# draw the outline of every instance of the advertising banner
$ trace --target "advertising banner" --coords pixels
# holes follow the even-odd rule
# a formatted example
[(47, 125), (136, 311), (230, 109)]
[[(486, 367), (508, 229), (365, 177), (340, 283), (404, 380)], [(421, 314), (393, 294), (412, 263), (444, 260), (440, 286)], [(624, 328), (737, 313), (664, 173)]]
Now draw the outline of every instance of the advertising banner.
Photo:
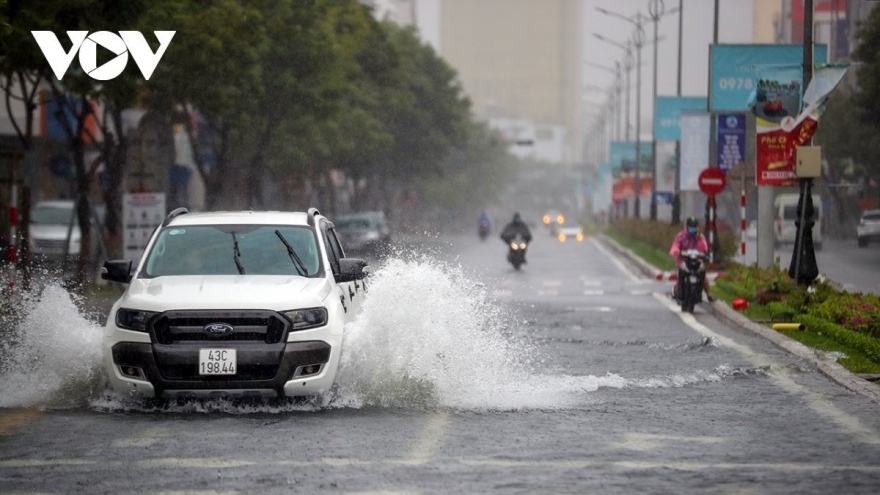
[(707, 98), (701, 97), (658, 96), (656, 102), (656, 113), (654, 125), (654, 132), (655, 138), (659, 141), (676, 141), (680, 140), (681, 133), (679, 123), (680, 116), (683, 110), (698, 110), (705, 111), (707, 108)]
[(710, 134), (711, 120), (709, 112), (683, 112), (680, 120), (681, 134), (681, 152), (680, 191), (699, 191), (698, 179), (700, 172), (709, 165)]
[(742, 113), (723, 113), (717, 115), (716, 135), (717, 149), (717, 163), (719, 168), (726, 173), (735, 166), (745, 161), (746, 151), (746, 115)]
[[(616, 169), (620, 169), (620, 185), (619, 192), (623, 198), (630, 198), (635, 196), (636, 190), (635, 170), (636, 160), (636, 141), (622, 142), (611, 142), (610, 155), (610, 162)], [(652, 142), (640, 142), (641, 160), (641, 167), (639, 175), (639, 183), (640, 195), (650, 195), (652, 187)]]
[(125, 193), (123, 197), (123, 257), (137, 262), (143, 254), (150, 236), (155, 228), (161, 224), (166, 214), (165, 193)]
[[(710, 71), (709, 112), (727, 112), (749, 111), (748, 104), (751, 95), (757, 87), (757, 66), (800, 65), (803, 61), (803, 45), (753, 44), (717, 44), (710, 46)], [(814, 45), (814, 60), (816, 64), (824, 64), (826, 60), (826, 45)]]
[[(769, 92), (762, 103), (760, 96), (756, 96), (753, 107), (756, 118), (756, 183), (760, 186), (789, 186), (796, 183), (795, 160), (796, 148), (810, 140), (818, 127), (818, 120), (824, 109), (828, 97), (846, 72), (848, 65), (816, 66), (810, 84), (803, 96), (804, 108), (800, 113), (792, 112), (783, 104), (777, 113), (768, 113), (764, 107), (765, 101), (773, 101), (773, 97)], [(779, 86), (776, 90), (779, 95), (798, 92), (800, 88), (800, 80), (794, 81), (789, 80), (791, 73), (784, 68), (761, 68), (762, 81), (771, 86), (774, 81), (790, 81)]]

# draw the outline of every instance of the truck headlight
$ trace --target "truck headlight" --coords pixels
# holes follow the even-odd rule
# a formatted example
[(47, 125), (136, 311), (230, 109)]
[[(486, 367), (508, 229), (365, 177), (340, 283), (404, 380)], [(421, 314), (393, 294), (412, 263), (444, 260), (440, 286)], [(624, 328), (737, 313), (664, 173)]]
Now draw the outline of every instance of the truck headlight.
[(293, 331), (322, 326), (327, 323), (327, 309), (323, 308), (314, 308), (293, 310), (282, 313), (291, 320)]
[(116, 312), (116, 325), (121, 328), (144, 332), (148, 331), (147, 328), (147, 323), (153, 316), (157, 314), (156, 312), (137, 310), (133, 309), (121, 308)]

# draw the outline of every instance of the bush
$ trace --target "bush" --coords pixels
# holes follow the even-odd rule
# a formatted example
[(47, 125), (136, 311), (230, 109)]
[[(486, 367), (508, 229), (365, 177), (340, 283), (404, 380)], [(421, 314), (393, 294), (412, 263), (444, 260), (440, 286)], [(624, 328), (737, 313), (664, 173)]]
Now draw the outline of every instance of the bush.
[(836, 323), (849, 330), (875, 338), (880, 338), (880, 298), (873, 294), (853, 294), (846, 292), (831, 295), (818, 304), (808, 309), (809, 314), (820, 319)]
[(828, 336), (834, 340), (864, 353), (866, 357), (876, 363), (880, 363), (880, 341), (866, 335), (852, 331), (823, 319), (810, 315), (803, 314), (795, 317), (796, 322), (804, 324), (807, 331)]

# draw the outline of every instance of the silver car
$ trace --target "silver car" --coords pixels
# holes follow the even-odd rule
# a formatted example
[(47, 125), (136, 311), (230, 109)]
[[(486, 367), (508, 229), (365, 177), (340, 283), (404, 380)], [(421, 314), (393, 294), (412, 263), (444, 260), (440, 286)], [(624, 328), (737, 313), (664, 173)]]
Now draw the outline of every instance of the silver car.
[(880, 209), (863, 210), (857, 229), (858, 241), (858, 247), (866, 247), (871, 240), (880, 240)]

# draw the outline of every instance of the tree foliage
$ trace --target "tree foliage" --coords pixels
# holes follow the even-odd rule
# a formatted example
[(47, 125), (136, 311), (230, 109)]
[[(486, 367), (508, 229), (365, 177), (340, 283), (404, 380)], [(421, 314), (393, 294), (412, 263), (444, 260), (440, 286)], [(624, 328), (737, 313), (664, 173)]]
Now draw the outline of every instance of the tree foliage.
[[(486, 128), (473, 123), (470, 105), (453, 69), (410, 29), (375, 20), (369, 8), (351, 0), (221, 0), (180, 2), (176, 0), (42, 0), (35, 2), (0, 0), (0, 78), (6, 95), (39, 104), (34, 93), (12, 94), (13, 87), (46, 88), (60, 101), (77, 102), (68, 109), (80, 122), (90, 115), (98, 119), (104, 138), (90, 143), (72, 126), (67, 138), (78, 157), (87, 145), (99, 148), (112, 180), (103, 197), (110, 212), (115, 212), (127, 156), (127, 136), (112, 134), (121, 127), (121, 110), (143, 104), (150, 113), (184, 126), (194, 144), (196, 168), (206, 185), (208, 207), (303, 208), (314, 203), (326, 210), (336, 208), (339, 172), (350, 179), (351, 208), (391, 208), (390, 199), (406, 191), (450, 208), (484, 200), (488, 189), (480, 181), (504, 181), (509, 167), (506, 152)], [(99, 82), (82, 73), (75, 59), (62, 82), (55, 79), (31, 34), (32, 29), (55, 31), (67, 51), (70, 45), (63, 33), (69, 30), (140, 30), (154, 51), (159, 47), (152, 31), (164, 30), (177, 32), (149, 80), (144, 80), (132, 63), (117, 79)], [(79, 159), (77, 169), (80, 193), (87, 195), (94, 170)], [(286, 193), (264, 199), (267, 183)], [(111, 213), (112, 232), (118, 231), (119, 219)], [(27, 78), (28, 84), (10, 85), (15, 78)]]

